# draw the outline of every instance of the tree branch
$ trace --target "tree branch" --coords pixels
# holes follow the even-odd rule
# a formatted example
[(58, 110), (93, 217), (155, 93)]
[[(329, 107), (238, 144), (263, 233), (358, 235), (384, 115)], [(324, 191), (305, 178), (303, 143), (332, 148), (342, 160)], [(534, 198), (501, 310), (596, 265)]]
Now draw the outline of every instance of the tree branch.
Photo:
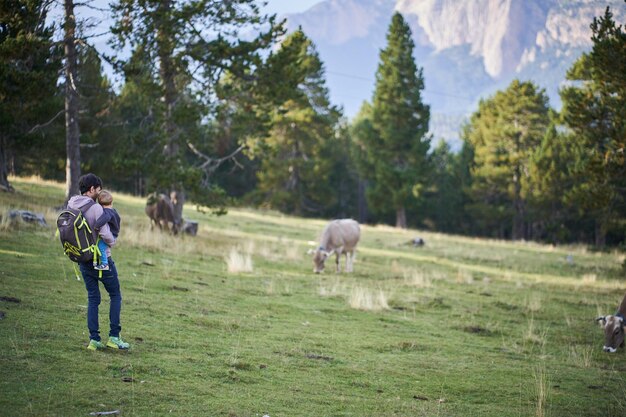
[(230, 154), (221, 158), (215, 158), (208, 156), (201, 152), (191, 143), (187, 142), (188, 147), (198, 156), (206, 161), (200, 165), (200, 168), (204, 170), (208, 175), (212, 175), (219, 167), (223, 163), (229, 160), (235, 160), (238, 165), (238, 163), (235, 159), (235, 156), (245, 149), (245, 145), (241, 145), (234, 151)]
[(27, 134), (31, 134), (42, 128), (46, 127), (54, 122), (57, 118), (65, 113), (65, 109), (63, 109), (57, 113), (52, 119), (47, 122), (43, 124), (38, 124), (33, 127)]

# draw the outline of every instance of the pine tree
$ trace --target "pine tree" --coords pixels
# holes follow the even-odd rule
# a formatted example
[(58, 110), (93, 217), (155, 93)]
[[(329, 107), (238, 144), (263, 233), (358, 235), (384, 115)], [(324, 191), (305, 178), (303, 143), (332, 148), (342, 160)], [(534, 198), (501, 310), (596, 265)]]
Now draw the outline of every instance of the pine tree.
[(561, 243), (573, 240), (581, 236), (583, 225), (577, 209), (569, 203), (566, 197), (567, 191), (572, 188), (574, 179), (570, 174), (575, 166), (576, 154), (569, 137), (558, 130), (558, 115), (554, 114), (551, 117), (551, 122), (540, 144), (531, 156), (529, 168), (529, 179), (530, 191), (529, 200), (532, 212), (531, 216), (533, 220), (533, 239), (547, 240), (552, 243)]
[(410, 29), (401, 14), (394, 13), (387, 35), (387, 47), (380, 52), (380, 61), (376, 75), (376, 84), (373, 99), (372, 125), (377, 133), (375, 138), (364, 137), (366, 152), (374, 170), (366, 177), (369, 181), (368, 202), (376, 211), (385, 211), (390, 204), (396, 215), (396, 227), (407, 228), (406, 209), (407, 205), (414, 204), (420, 196), (428, 170), (426, 157), (431, 139), (427, 134), (431, 110), (422, 101), (421, 92), (424, 88), (423, 69), (418, 69), (412, 55), (414, 47)]
[(370, 103), (365, 101), (360, 108), (359, 112), (353, 120), (350, 128), (351, 144), (351, 158), (359, 175), (358, 182), (357, 207), (358, 217), (359, 222), (363, 223), (374, 220), (371, 216), (367, 200), (366, 193), (368, 189), (368, 178), (372, 176), (374, 165), (369, 159), (367, 148), (369, 143), (374, 143), (378, 137), (372, 123), (372, 107)]
[(159, 140), (162, 123), (163, 105), (160, 99), (159, 88), (150, 71), (150, 60), (146, 55), (145, 49), (140, 45), (133, 52), (130, 58), (123, 68), (125, 77), (125, 82), (112, 107), (111, 116), (116, 128), (116, 132), (108, 137), (111, 146), (104, 146), (111, 149), (111, 164), (109, 169), (117, 174), (109, 181), (120, 189), (140, 195), (144, 195), (159, 189), (159, 180), (154, 177), (162, 174), (162, 146)]
[(626, 137), (626, 33), (622, 26), (617, 25), (608, 6), (603, 17), (595, 18), (591, 26), (593, 47), (591, 52), (582, 56), (567, 73), (567, 80), (574, 81), (560, 91), (563, 104), (562, 114), (565, 125), (569, 128), (570, 141), (575, 152), (575, 164), (571, 172), (573, 186), (568, 190), (567, 195), (570, 204), (577, 205), (595, 218), (595, 245), (604, 246), (610, 225), (624, 219), (624, 209), (626, 202), (626, 165), (625, 161)]
[(54, 118), (55, 112), (58, 116), (63, 114), (55, 96), (56, 83), (60, 64), (60, 50), (52, 41), (54, 28), (46, 24), (46, 17), (50, 3), (42, 0), (3, 0), (0, 5), (0, 190), (13, 190), (8, 180), (9, 165), (20, 157), (16, 153), (19, 147), (22, 152), (42, 144), (33, 136), (32, 131), (51, 122)]
[(106, 184), (110, 184), (112, 177), (113, 154), (116, 146), (116, 139), (119, 129), (112, 118), (112, 108), (115, 98), (110, 82), (103, 72), (101, 58), (92, 47), (82, 46), (78, 48), (77, 73), (76, 85), (81, 96), (79, 109), (80, 113), (79, 128), (81, 135), (81, 146), (89, 150), (81, 156), (81, 167), (88, 172), (98, 172)]
[[(118, 0), (113, 7), (116, 22), (112, 30), (117, 37), (116, 46), (123, 49), (127, 44), (134, 48), (142, 45), (149, 60), (151, 74), (158, 83), (159, 93), (164, 106), (159, 109), (162, 134), (156, 140), (161, 144), (164, 157), (161, 166), (169, 175), (160, 177), (164, 182), (159, 185), (177, 192), (178, 196), (175, 206), (175, 217), (177, 222), (181, 221), (186, 192), (192, 192), (196, 200), (202, 199), (206, 190), (202, 181), (203, 173), (209, 173), (215, 158), (202, 152), (194, 140), (203, 136), (195, 130), (190, 137), (185, 130), (186, 126), (201, 124), (204, 118), (210, 119), (214, 114), (215, 87), (220, 79), (227, 74), (243, 78), (249, 74), (249, 69), (260, 63), (260, 51), (270, 46), (282, 31), (281, 26), (276, 24), (274, 16), (269, 17), (261, 14), (259, 6), (252, 0), (240, 0), (221, 2), (202, 0), (191, 2), (177, 2), (170, 0)], [(238, 33), (245, 28), (262, 28), (256, 37), (241, 38)]]
[(267, 135), (263, 137), (251, 137), (248, 142), (250, 156), (260, 159), (260, 168), (257, 174), (258, 182), (258, 191), (270, 205), (283, 211), (301, 215), (322, 213), (330, 206), (336, 204), (329, 181), (332, 165), (332, 147), (335, 142), (335, 128), (339, 122), (340, 112), (330, 104), (325, 82), (323, 65), (312, 43), (301, 30), (297, 30), (283, 41), (279, 50), (269, 56), (266, 65), (259, 75), (262, 80), (281, 80), (276, 91), (267, 84), (260, 85), (260, 94), (264, 96), (257, 111), (266, 114)]
[(445, 232), (461, 232), (464, 225), (464, 197), (461, 170), (461, 166), (463, 159), (463, 153), (453, 153), (450, 146), (442, 139), (430, 155), (432, 170), (429, 177), (429, 187), (425, 189), (423, 214), (425, 226), (434, 230)]
[(471, 144), (474, 154), (472, 174), (472, 196), (477, 204), (473, 208), (476, 217), (483, 217), (486, 232), (502, 238), (507, 235), (506, 229), (510, 227), (510, 236), (514, 239), (523, 239), (528, 237), (527, 197), (529, 192), (528, 179), (528, 169), (531, 154), (540, 144), (549, 123), (549, 113), (548, 100), (544, 90), (540, 90), (531, 82), (521, 82), (515, 79), (504, 92), (498, 92), (492, 97), (479, 103), (479, 109), (471, 118), (470, 124), (464, 133), (464, 139)]

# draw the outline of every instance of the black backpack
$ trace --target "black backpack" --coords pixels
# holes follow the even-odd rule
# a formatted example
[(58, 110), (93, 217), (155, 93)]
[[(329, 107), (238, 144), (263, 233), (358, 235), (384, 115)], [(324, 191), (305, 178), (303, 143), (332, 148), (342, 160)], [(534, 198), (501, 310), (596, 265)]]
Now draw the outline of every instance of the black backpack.
[(57, 219), (57, 227), (64, 253), (74, 262), (80, 263), (85, 262), (92, 261), (96, 250), (96, 241), (94, 233), (91, 229), (83, 214), (96, 203), (94, 201), (90, 201), (80, 208), (76, 209), (67, 208), (60, 213)]

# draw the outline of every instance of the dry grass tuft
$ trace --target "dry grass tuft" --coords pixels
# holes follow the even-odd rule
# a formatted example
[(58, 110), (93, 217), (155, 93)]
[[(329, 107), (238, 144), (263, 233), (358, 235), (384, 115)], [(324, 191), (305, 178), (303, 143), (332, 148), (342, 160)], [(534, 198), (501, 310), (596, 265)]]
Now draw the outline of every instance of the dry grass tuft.
[[(280, 238), (277, 243), (270, 244), (264, 243), (257, 252), (262, 258), (274, 261), (282, 261), (286, 260), (299, 261), (303, 259), (303, 249), (295, 242)], [(247, 250), (247, 253), (255, 254), (254, 245), (252, 250)]]
[(29, 176), (19, 176), (21, 177), (9, 176), (9, 182), (14, 182), (18, 180), (22, 182), (40, 185), (43, 185), (60, 189), (65, 189), (65, 183), (51, 180), (46, 180), (36, 175)]
[(344, 296), (347, 292), (346, 285), (342, 283), (339, 279), (335, 279), (335, 281), (329, 286), (324, 285), (320, 282), (319, 290), (318, 291), (319, 295), (325, 297), (329, 297)]
[(390, 265), (389, 269), (392, 274), (397, 275), (401, 275), (405, 272), (405, 268), (404, 268), (400, 265), (396, 259), (393, 259), (390, 264)]
[(548, 376), (546, 372), (545, 365), (536, 367), (534, 374), (536, 385), (535, 384), (536, 392), (536, 400), (535, 415), (538, 417), (543, 417), (547, 415), (546, 407), (548, 403), (550, 392)]
[(533, 315), (531, 314), (528, 324), (528, 327), (524, 336), (524, 340), (530, 342), (539, 346), (543, 350), (547, 342), (547, 331), (545, 330), (541, 331), (537, 329), (535, 324)]
[(527, 300), (526, 306), (527, 310), (528, 311), (532, 313), (540, 311), (542, 307), (542, 298), (540, 294), (538, 293), (532, 293), (528, 299)]
[(591, 366), (594, 347), (592, 346), (578, 346), (570, 346), (569, 351), (569, 356), (572, 361), (576, 364), (584, 368), (590, 368)]
[(414, 269), (412, 270), (405, 270), (403, 274), (404, 276), (404, 285), (420, 288), (432, 288), (432, 279), (423, 272)]
[(349, 305), (353, 308), (368, 311), (377, 311), (390, 309), (387, 296), (382, 289), (377, 290), (372, 290), (358, 286), (352, 288), (349, 297)]
[(117, 247), (129, 246), (158, 251), (163, 251), (172, 255), (177, 255), (196, 252), (200, 249), (194, 246), (192, 241), (188, 239), (184, 239), (180, 236), (174, 236), (168, 233), (155, 228), (155, 230), (150, 230), (148, 223), (136, 223), (129, 221), (122, 227)]
[(595, 274), (587, 274), (583, 275), (581, 284), (587, 286), (595, 284), (597, 280), (597, 275)]
[(474, 278), (471, 272), (465, 269), (460, 269), (457, 271), (456, 282), (459, 284), (473, 284), (474, 280)]
[(253, 264), (251, 255), (248, 253), (242, 253), (238, 250), (236, 248), (232, 248), (228, 256), (225, 257), (225, 261), (227, 266), (227, 271), (230, 273), (253, 272)]
[(292, 294), (291, 285), (287, 282), (277, 282), (273, 280), (265, 281), (264, 283), (266, 287), (266, 295), (275, 295), (277, 294), (282, 295), (288, 295)]

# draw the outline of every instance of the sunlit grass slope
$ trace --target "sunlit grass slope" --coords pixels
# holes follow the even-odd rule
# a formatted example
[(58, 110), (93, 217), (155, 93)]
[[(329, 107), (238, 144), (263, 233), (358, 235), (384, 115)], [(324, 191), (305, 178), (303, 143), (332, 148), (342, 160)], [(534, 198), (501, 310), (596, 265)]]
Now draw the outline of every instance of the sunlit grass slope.
[[(626, 414), (626, 357), (623, 351), (612, 356), (601, 352), (602, 334), (593, 319), (599, 314), (613, 313), (626, 291), (626, 282), (621, 271), (624, 254), (591, 252), (582, 247), (560, 247), (477, 239), (382, 227), (364, 227), (354, 275), (336, 274), (332, 262), (323, 275), (314, 275), (307, 251), (326, 221), (302, 219), (264, 211), (231, 209), (226, 216), (216, 217), (186, 208), (185, 217), (200, 222), (198, 237), (172, 237), (149, 229), (143, 199), (115, 194), (115, 205), (123, 218), (119, 244), (113, 251), (123, 291), (122, 336), (132, 344), (130, 352), (87, 352), (86, 295), (82, 281), (77, 281), (54, 236), (55, 208), (63, 202), (63, 185), (38, 180), (13, 178), (16, 194), (0, 193), (0, 370), (0, 416), (78, 416), (119, 409), (122, 416), (535, 416), (621, 416)], [(51, 227), (43, 228), (7, 220), (10, 209), (24, 209), (43, 213)], [(108, 328), (108, 299), (104, 293), (100, 319), (104, 337)], [(407, 243), (417, 235), (425, 239), (427, 245), (416, 249)]]

